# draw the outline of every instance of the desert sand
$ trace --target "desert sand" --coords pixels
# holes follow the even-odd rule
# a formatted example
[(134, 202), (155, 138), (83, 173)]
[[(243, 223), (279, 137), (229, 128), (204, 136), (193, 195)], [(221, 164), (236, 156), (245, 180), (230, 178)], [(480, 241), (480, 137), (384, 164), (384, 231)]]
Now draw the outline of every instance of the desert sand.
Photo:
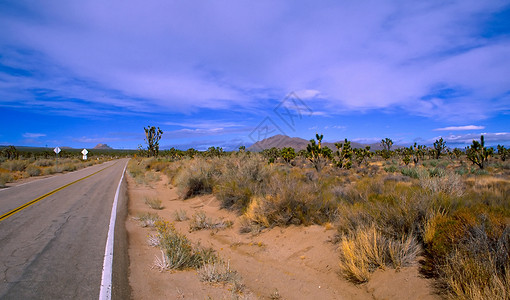
[[(204, 195), (185, 200), (179, 197), (176, 190), (161, 173), (160, 180), (149, 185), (138, 184), (128, 175), (128, 215), (126, 226), (128, 232), (130, 267), (129, 280), (132, 290), (132, 299), (234, 299), (229, 285), (202, 283), (195, 270), (181, 271), (160, 271), (154, 267), (155, 256), (161, 257), (161, 249), (148, 245), (148, 236), (155, 233), (154, 229), (141, 227), (136, 218), (137, 214), (145, 212), (157, 213), (163, 220), (173, 222), (177, 230), (185, 234), (192, 241), (206, 247), (212, 247), (224, 261), (229, 262), (231, 268), (239, 273), (245, 288), (239, 298), (243, 299), (441, 299), (434, 292), (432, 280), (423, 278), (419, 273), (419, 265), (398, 270), (389, 269), (376, 271), (368, 283), (360, 285), (353, 284), (342, 277), (338, 265), (338, 253), (335, 244), (331, 242), (336, 232), (332, 227), (314, 226), (293, 226), (285, 228), (276, 227), (264, 230), (259, 234), (240, 233), (240, 216), (234, 212), (220, 208), (219, 201), (212, 195)], [(174, 212), (181, 209), (186, 211), (188, 217), (199, 211), (204, 211), (211, 220), (233, 221), (233, 227), (225, 229), (211, 229), (189, 232), (189, 221), (174, 222)], [(163, 210), (150, 209), (144, 202), (145, 197), (156, 197), (162, 201)]]

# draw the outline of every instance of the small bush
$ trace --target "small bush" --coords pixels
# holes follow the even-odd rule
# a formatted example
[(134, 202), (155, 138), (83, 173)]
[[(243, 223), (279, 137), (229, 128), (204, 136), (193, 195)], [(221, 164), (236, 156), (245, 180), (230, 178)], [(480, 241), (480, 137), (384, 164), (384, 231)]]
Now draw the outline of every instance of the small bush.
[(28, 166), (29, 162), (25, 160), (8, 160), (2, 164), (2, 167), (10, 171), (24, 171), (27, 166)]
[(401, 169), (401, 173), (402, 175), (417, 179), (418, 179), (419, 175), (418, 170), (416, 168), (406, 167)]
[(163, 251), (163, 259), (161, 260), (164, 267), (159, 269), (165, 270), (166, 269), (176, 269), (180, 270), (190, 268), (196, 269), (202, 267), (205, 263), (217, 261), (218, 259), (213, 249), (206, 249), (199, 246), (194, 247), (186, 236), (176, 231), (173, 225), (159, 221), (157, 228), (160, 238), (160, 246)]
[(195, 231), (206, 229), (222, 229), (227, 228), (232, 226), (232, 222), (230, 221), (220, 221), (216, 222), (211, 219), (212, 218), (207, 217), (205, 212), (203, 211), (199, 211), (193, 215), (190, 221), (189, 228), (190, 226), (190, 232)]
[(461, 176), (452, 172), (447, 172), (441, 169), (433, 169), (436, 171), (429, 171), (428, 174), (424, 172), (419, 172), (420, 185), (422, 188), (428, 191), (433, 194), (442, 193), (459, 197), (464, 194), (465, 187), (463, 182)]
[(42, 173), (41, 169), (35, 166), (31, 165), (27, 167), (25, 171), (26, 171), (29, 176), (38, 176)]
[(163, 209), (163, 208), (161, 204), (162, 203), (160, 199), (156, 198), (153, 198), (145, 197), (145, 204), (146, 204), (151, 208), (157, 210), (159, 210)]
[(198, 274), (201, 281), (212, 283), (232, 283), (239, 280), (239, 276), (237, 272), (232, 270), (230, 267), (230, 262), (225, 263), (222, 261), (211, 261), (213, 262), (208, 262), (203, 265), (198, 270)]
[(197, 157), (190, 161), (186, 167), (180, 170), (175, 179), (179, 194), (185, 199), (186, 199), (199, 194), (211, 193), (213, 189), (215, 176), (218, 175), (218, 171), (215, 167), (212, 161)]
[(32, 164), (38, 167), (47, 167), (55, 165), (55, 159), (38, 159)]
[(9, 182), (13, 181), (13, 178), (11, 174), (5, 173), (0, 173), (0, 187), (2, 187), (2, 188), (6, 186), (5, 184)]
[(185, 221), (189, 219), (185, 210), (181, 209), (174, 211), (174, 220), (178, 222)]
[(141, 226), (144, 227), (153, 227), (155, 226), (157, 221), (160, 221), (160, 217), (157, 214), (148, 212), (149, 213), (141, 213), (134, 219), (139, 220)]
[(388, 173), (393, 173), (397, 171), (398, 169), (399, 168), (395, 165), (390, 165), (388, 166), (387, 166), (383, 168), (385, 172), (386, 171)]

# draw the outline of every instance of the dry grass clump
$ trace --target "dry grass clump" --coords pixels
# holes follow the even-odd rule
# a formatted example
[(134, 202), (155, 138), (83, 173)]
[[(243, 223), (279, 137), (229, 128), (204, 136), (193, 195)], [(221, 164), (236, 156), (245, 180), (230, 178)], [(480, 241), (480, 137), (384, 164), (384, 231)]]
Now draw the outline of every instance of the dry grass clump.
[(427, 172), (422, 170), (418, 174), (420, 186), (425, 190), (426, 190), (433, 194), (442, 193), (459, 197), (463, 195), (465, 190), (464, 183), (460, 175), (453, 172), (447, 171), (442, 170), (444, 169), (434, 169), (438, 171), (432, 172)]
[(208, 262), (214, 262), (218, 260), (214, 250), (192, 245), (190, 240), (184, 235), (177, 232), (174, 226), (166, 222), (158, 222), (157, 226), (157, 230), (159, 237), (159, 244), (162, 249), (162, 259), (157, 258), (155, 264), (161, 271), (165, 270), (174, 269), (181, 270), (190, 268), (197, 269), (201, 267)]
[(192, 217), (190, 221), (189, 227), (190, 232), (195, 231), (206, 229), (224, 229), (232, 226), (233, 225), (231, 221), (222, 221), (224, 220), (214, 221), (208, 217), (204, 211), (200, 211), (195, 213)]
[(349, 279), (355, 282), (364, 282), (368, 281), (372, 272), (379, 268), (391, 267), (398, 268), (411, 265), (420, 251), (419, 245), (415, 238), (411, 235), (399, 240), (390, 239), (384, 236), (374, 225), (368, 228), (361, 228), (342, 238), (339, 245), (340, 255), (340, 267), (344, 275)]
[(208, 262), (201, 266), (197, 271), (201, 281), (212, 283), (219, 283), (234, 282), (239, 280), (239, 274), (235, 271), (230, 268), (230, 263), (229, 261), (226, 263), (220, 260)]
[(189, 219), (185, 210), (181, 209), (174, 211), (174, 220), (178, 222), (185, 221)]
[(146, 204), (151, 208), (156, 210), (160, 210), (163, 209), (162, 202), (159, 198), (157, 198), (145, 197), (145, 204)]
[(145, 213), (139, 213), (134, 219), (139, 221), (141, 227), (155, 227), (157, 221), (160, 221), (160, 216), (154, 213), (147, 212)]

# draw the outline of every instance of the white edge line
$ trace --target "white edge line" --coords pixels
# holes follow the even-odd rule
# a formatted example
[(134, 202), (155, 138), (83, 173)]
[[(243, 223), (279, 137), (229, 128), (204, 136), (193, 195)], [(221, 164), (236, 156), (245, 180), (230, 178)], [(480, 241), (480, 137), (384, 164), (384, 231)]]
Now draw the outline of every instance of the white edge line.
[(117, 210), (118, 200), (120, 189), (124, 176), (127, 166), (127, 161), (117, 188), (113, 203), (111, 214), (109, 227), (105, 251), (101, 283), (99, 298), (99, 300), (106, 300), (111, 299), (112, 285), (112, 278), (113, 256), (114, 235)]

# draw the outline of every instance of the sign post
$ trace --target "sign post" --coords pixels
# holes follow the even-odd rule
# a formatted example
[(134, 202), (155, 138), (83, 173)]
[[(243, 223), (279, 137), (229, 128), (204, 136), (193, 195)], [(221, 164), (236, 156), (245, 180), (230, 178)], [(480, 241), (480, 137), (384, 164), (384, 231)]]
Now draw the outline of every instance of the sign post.
[(88, 152), (87, 149), (83, 149), (81, 153), (83, 154), (83, 160), (87, 160), (87, 156)]
[(57, 146), (58, 147), (54, 148), (54, 152), (56, 153), (56, 166), (58, 169), (58, 156), (61, 151), (61, 149)]

